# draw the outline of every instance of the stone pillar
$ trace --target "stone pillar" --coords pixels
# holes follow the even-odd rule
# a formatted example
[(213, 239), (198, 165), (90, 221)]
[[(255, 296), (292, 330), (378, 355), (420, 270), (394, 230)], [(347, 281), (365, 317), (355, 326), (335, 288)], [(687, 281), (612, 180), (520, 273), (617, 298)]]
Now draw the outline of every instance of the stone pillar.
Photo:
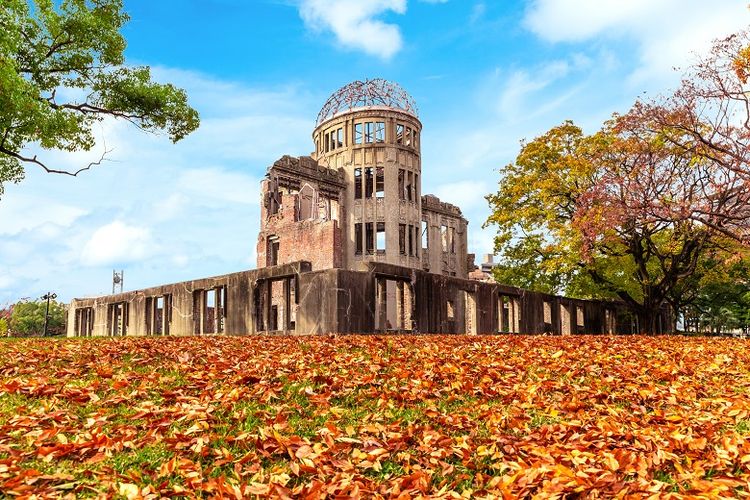
[(517, 298), (513, 298), (510, 303), (511, 304), (512, 312), (511, 316), (512, 318), (512, 333), (520, 333), (520, 300)]
[(397, 329), (402, 330), (406, 328), (404, 306), (404, 281), (398, 281), (396, 285), (396, 309), (397, 325), (394, 325)]
[(404, 320), (405, 321), (404, 328), (405, 329), (410, 331), (414, 329), (413, 312), (414, 306), (414, 295), (413, 286), (409, 283), (404, 283), (404, 298), (403, 302)]
[(376, 330), (385, 330), (387, 315), (387, 295), (386, 280), (382, 278), (376, 278), (376, 306), (375, 310), (376, 316)]

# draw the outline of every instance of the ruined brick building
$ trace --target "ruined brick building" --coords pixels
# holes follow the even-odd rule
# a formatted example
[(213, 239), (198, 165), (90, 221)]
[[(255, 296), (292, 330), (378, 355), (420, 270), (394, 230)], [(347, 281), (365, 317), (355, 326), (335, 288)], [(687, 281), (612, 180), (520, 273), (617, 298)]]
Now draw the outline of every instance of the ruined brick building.
[(334, 93), (320, 111), (312, 137), (315, 148), (310, 156), (283, 156), (269, 167), (261, 189), (261, 216), (257, 247), (257, 269), (238, 273), (95, 298), (74, 299), (69, 310), (68, 336), (158, 335), (361, 332), (525, 333), (626, 332), (633, 326), (621, 307), (609, 302), (577, 300), (541, 294), (489, 282), (468, 279), (474, 257), (467, 254), (467, 223), (459, 208), (422, 192), (421, 125), (413, 99), (397, 85), (380, 79), (351, 83)]

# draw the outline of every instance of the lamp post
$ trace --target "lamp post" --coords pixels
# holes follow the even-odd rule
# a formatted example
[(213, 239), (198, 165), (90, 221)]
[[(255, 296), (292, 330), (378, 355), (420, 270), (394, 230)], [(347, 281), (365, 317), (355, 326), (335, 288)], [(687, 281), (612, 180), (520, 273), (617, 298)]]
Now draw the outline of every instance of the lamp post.
[(44, 295), (41, 298), (46, 301), (46, 307), (44, 325), (43, 336), (46, 337), (47, 335), (48, 324), (50, 299), (54, 300), (57, 296), (56, 293), (49, 292)]

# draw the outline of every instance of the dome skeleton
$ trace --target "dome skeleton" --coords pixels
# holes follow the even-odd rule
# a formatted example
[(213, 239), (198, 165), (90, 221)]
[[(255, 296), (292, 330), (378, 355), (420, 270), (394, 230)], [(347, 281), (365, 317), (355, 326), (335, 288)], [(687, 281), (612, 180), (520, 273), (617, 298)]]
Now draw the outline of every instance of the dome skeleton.
[(380, 78), (370, 80), (352, 82), (342, 87), (330, 96), (319, 112), (316, 122), (317, 126), (341, 112), (349, 111), (357, 108), (373, 106), (384, 106), (402, 110), (417, 117), (417, 107), (413, 98), (398, 84)]

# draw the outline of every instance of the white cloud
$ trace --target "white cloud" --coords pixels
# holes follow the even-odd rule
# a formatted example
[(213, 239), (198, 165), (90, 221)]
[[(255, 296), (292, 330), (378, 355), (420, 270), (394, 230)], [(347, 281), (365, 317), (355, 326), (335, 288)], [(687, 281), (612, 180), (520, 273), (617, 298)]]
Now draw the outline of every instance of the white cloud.
[(53, 229), (49, 226), (68, 227), (76, 220), (86, 214), (86, 210), (72, 205), (51, 201), (49, 198), (31, 194), (31, 195), (5, 197), (0, 204), (0, 219), (2, 223), (0, 227), (0, 234), (7, 235), (14, 235), (24, 231), (31, 231), (42, 228), (48, 231)]
[(114, 221), (97, 229), (83, 247), (81, 262), (85, 265), (123, 264), (143, 259), (154, 253), (154, 243), (149, 229), (145, 227), (129, 225), (120, 221)]
[(147, 134), (124, 122), (105, 120), (97, 132), (101, 142), (90, 152), (31, 151), (58, 168), (76, 168), (100, 156), (104, 137), (112, 160), (75, 178), (46, 174), (30, 166), (26, 178), (20, 185), (9, 185), (0, 203), (0, 270), (0, 303), (26, 296), (37, 297), (52, 289), (65, 301), (75, 296), (99, 295), (111, 292), (112, 267), (126, 270), (126, 290), (233, 272), (253, 267), (259, 216), (259, 181), (269, 165), (284, 154), (302, 155), (312, 151), (310, 132), (320, 99), (296, 84), (259, 88), (194, 72), (160, 67), (152, 68), (156, 79), (183, 87), (202, 118), (201, 128), (174, 146), (165, 136)]
[(317, 31), (331, 31), (342, 46), (360, 51), (388, 60), (402, 48), (402, 37), (398, 26), (384, 22), (376, 17), (388, 12), (394, 12), (398, 14), (404, 14), (406, 10), (406, 0), (372, 0), (355, 2), (348, 0), (302, 0), (299, 7), (299, 13), (307, 26)]
[(542, 39), (552, 42), (582, 42), (597, 38), (605, 40), (625, 37), (634, 41), (638, 46), (639, 67), (631, 74), (631, 82), (640, 84), (649, 80), (677, 79), (672, 68), (685, 66), (693, 60), (695, 53), (705, 52), (713, 39), (726, 36), (746, 26), (749, 20), (746, 3), (735, 0), (636, 0), (532, 0), (527, 10), (524, 21), (525, 26)]

